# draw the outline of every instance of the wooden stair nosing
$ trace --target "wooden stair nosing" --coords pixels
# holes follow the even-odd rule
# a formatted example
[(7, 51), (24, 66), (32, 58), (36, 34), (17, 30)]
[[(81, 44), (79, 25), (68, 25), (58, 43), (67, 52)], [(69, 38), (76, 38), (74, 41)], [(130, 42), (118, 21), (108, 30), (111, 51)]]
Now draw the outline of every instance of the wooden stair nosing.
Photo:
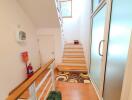
[(62, 60), (74, 60), (72, 61), (77, 60), (84, 60), (85, 62), (85, 58), (62, 58)]
[(61, 70), (59, 69), (60, 72), (87, 72), (87, 70), (79, 70), (81, 69), (77, 70), (73, 69), (74, 70), (70, 69), (69, 70), (65, 69)]
[(63, 55), (63, 58), (86, 58), (83, 56), (75, 56)]
[(63, 45), (83, 45), (81, 43), (77, 44), (71, 43), (66, 43)]
[(82, 49), (84, 48), (80, 48), (68, 47), (64, 47), (64, 51), (66, 49)]
[(85, 53), (82, 51), (64, 51), (64, 53)]
[(76, 44), (78, 45), (72, 44), (64, 44), (64, 46), (82, 46), (82, 44)]
[(63, 54), (63, 56), (76, 56), (74, 57), (79, 56), (83, 57), (82, 56), (84, 57), (84, 53), (83, 55), (67, 55)]
[(80, 49), (76, 48), (75, 49), (69, 48), (71, 49), (67, 48), (64, 48), (64, 51), (78, 51), (83, 52), (83, 49), (79, 48)]
[(84, 48), (81, 46), (64, 46), (64, 48)]
[(74, 53), (68, 54), (64, 53), (63, 56), (84, 56), (84, 54), (72, 54)]
[(59, 66), (66, 67), (64, 66), (70, 67), (83, 67), (81, 68), (86, 67), (86, 64), (82, 64), (78, 65), (80, 64), (74, 64), (76, 65), (72, 64), (67, 63), (69, 64), (64, 63), (59, 65)]
[(56, 68), (60, 71), (66, 71), (79, 72), (87, 72), (88, 70), (86, 67), (82, 68), (78, 67), (80, 68), (74, 67), (75, 68), (71, 67), (73, 68), (69, 67), (69, 69), (66, 65), (65, 67), (61, 66), (60, 68), (60, 66)]
[(66, 63), (77, 63), (82, 64), (86, 64), (86, 63), (83, 59), (82, 61), (72, 60), (64, 60), (61, 62)]

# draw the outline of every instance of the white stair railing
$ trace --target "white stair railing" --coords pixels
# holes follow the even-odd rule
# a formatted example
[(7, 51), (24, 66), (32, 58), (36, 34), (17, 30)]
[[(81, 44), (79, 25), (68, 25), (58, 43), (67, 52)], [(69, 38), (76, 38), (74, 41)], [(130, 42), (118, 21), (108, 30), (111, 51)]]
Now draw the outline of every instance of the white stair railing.
[(30, 95), (29, 100), (37, 100), (37, 98), (35, 88), (35, 82), (33, 82), (29, 88), (29, 93)]
[[(26, 98), (26, 100), (40, 100), (42, 98), (45, 93), (46, 95), (44, 96), (44, 100), (46, 100), (47, 97), (50, 91), (55, 91), (55, 85), (54, 70), (54, 59), (52, 59), (52, 60), (47, 63), (47, 64), (36, 71), (32, 77), (28, 79), (17, 87), (16, 89), (12, 91), (7, 98), (7, 100), (25, 100), (25, 99), (21, 99), (20, 97), (28, 88), (29, 92), (29, 96), (30, 97)], [(36, 79), (47, 70), (48, 68), (48, 72), (46, 72), (46, 73), (37, 86), (35, 84)], [(42, 91), (38, 97), (37, 98), (37, 93), (41, 87), (45, 82), (45, 85), (43, 89), (42, 90)]]
[(61, 8), (60, 1), (59, 0), (55, 0), (56, 10), (57, 10), (58, 18), (60, 23), (61, 31), (63, 31), (63, 20), (61, 12)]

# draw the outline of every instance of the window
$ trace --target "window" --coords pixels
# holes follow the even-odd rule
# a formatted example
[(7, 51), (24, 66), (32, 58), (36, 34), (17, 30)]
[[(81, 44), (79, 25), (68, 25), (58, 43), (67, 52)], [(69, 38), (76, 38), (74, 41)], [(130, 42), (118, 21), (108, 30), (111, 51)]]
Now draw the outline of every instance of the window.
[(63, 1), (60, 1), (61, 7), (61, 13), (63, 18), (71, 18), (72, 16), (72, 0), (67, 0)]

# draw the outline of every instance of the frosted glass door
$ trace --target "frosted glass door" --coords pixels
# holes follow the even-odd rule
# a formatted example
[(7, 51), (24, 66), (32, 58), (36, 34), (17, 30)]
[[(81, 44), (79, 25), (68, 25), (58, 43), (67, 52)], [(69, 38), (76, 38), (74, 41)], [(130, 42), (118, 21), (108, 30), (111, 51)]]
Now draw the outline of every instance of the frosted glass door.
[(103, 96), (104, 100), (120, 100), (121, 93), (122, 89), (122, 85), (124, 76), (124, 72), (127, 61), (130, 38), (132, 27), (132, 0), (113, 0), (112, 9), (111, 21), (109, 37), (108, 50), (107, 58), (106, 71), (105, 79), (104, 92)]
[(101, 63), (102, 55), (101, 57), (102, 49), (101, 49), (103, 46), (104, 30), (105, 24), (106, 6), (105, 6), (94, 16), (93, 20), (92, 35), (92, 39), (91, 54), (91, 64), (90, 71), (90, 75), (92, 79), (98, 88), (99, 88), (100, 82), (99, 84), (100, 80), (100, 75), (101, 67)]

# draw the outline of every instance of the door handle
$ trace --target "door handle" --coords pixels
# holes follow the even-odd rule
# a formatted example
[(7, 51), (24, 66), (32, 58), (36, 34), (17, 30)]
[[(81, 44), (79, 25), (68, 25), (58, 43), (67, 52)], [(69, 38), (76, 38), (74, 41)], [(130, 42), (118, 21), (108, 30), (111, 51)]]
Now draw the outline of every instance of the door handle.
[(100, 56), (103, 56), (103, 54), (101, 54), (100, 50), (101, 52), (100, 48), (101, 50), (101, 44), (106, 40), (102, 40), (99, 42), (99, 46), (98, 51)]

